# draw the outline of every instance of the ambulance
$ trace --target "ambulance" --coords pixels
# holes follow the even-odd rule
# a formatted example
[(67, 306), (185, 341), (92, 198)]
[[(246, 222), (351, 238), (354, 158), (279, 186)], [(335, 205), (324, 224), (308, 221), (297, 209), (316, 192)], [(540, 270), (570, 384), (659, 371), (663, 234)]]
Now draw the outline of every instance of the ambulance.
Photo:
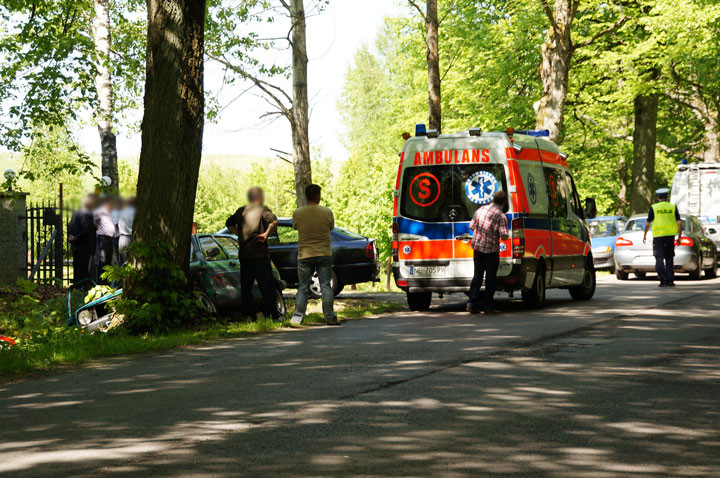
[[(547, 131), (525, 131), (485, 132), (475, 128), (454, 134), (440, 134), (417, 124), (414, 138), (407, 135), (400, 159), (394, 194), (392, 254), (394, 278), (397, 286), (406, 292), (408, 305), (413, 310), (428, 310), (434, 293), (468, 292), (474, 271), (470, 221), (477, 208), (489, 204), (497, 191), (504, 190), (509, 194), (508, 226), (511, 236), (500, 244), (500, 266), (498, 271), (497, 290), (520, 291), (527, 307), (538, 308), (544, 306), (547, 288), (565, 288), (575, 300), (590, 300), (594, 295), (596, 284), (589, 231), (585, 220), (586, 212), (581, 203), (565, 156), (554, 143), (545, 138)], [(594, 200), (587, 199), (588, 215), (594, 216)]]

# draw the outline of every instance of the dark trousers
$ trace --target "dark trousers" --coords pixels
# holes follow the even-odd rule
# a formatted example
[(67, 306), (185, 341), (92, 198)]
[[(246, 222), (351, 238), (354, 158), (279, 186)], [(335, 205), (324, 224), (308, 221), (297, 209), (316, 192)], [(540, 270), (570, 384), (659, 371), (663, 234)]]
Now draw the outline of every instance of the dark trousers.
[(666, 237), (653, 238), (653, 251), (656, 261), (656, 270), (661, 284), (670, 284), (674, 282), (674, 274), (675, 236), (666, 236)]
[(489, 253), (485, 253), (474, 251), (474, 274), (470, 288), (468, 304), (469, 307), (475, 309), (479, 307), (480, 299), (480, 290), (484, 278), (485, 282), (485, 291), (483, 305), (485, 311), (490, 311), (494, 309), (494, 295), (496, 284), (496, 280), (500, 259), (499, 252)]
[(90, 262), (92, 255), (92, 251), (87, 248), (81, 247), (73, 248), (72, 252), (73, 258), (73, 284), (77, 283), (90, 277), (89, 267), (90, 269)]
[(115, 238), (101, 235), (97, 235), (97, 240), (96, 253), (97, 259), (96, 282), (99, 284), (107, 284), (107, 282), (100, 277), (104, 271), (104, 267), (108, 265), (112, 265), (114, 250), (115, 252)]
[(252, 292), (254, 282), (257, 281), (263, 300), (263, 315), (267, 318), (279, 318), (276, 299), (277, 287), (272, 273), (272, 269), (270, 259), (266, 257), (262, 258), (240, 259), (241, 271), (241, 296), (243, 308), (246, 315), (253, 317), (256, 315), (257, 309), (255, 299)]

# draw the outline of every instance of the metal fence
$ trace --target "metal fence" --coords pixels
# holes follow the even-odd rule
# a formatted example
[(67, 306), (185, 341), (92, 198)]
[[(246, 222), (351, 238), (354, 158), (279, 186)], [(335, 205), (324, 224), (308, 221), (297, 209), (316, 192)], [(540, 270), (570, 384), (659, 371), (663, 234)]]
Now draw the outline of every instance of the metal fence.
[(68, 223), (71, 216), (71, 210), (51, 202), (44, 201), (35, 203), (28, 203), (25, 214), (27, 250), (26, 269), (28, 279), (41, 284), (53, 284), (59, 286), (69, 286), (72, 280), (72, 255), (68, 244), (66, 240)]

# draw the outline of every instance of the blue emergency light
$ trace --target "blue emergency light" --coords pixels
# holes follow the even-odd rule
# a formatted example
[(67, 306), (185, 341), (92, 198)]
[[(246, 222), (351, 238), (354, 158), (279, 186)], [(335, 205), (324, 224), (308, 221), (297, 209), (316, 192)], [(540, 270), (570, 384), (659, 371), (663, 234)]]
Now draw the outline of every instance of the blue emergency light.
[(549, 137), (549, 130), (545, 129), (543, 130), (515, 130), (515, 133), (527, 135), (535, 137)]
[(426, 124), (416, 124), (415, 129), (415, 135), (416, 137), (423, 136), (427, 136)]
[(680, 164), (682, 165), (686, 165), (688, 164), (688, 160), (684, 158), (684, 159), (681, 160)]

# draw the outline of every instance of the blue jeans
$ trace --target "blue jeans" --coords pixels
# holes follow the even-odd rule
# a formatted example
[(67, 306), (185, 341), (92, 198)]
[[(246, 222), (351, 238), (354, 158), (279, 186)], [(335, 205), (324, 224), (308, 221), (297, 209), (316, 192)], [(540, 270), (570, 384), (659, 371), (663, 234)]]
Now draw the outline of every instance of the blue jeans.
[(296, 296), (295, 310), (292, 318), (293, 322), (300, 323), (305, 316), (310, 287), (313, 275), (316, 270), (317, 272), (322, 294), (322, 307), (324, 316), (327, 321), (333, 321), (338, 319), (334, 311), (334, 295), (331, 287), (332, 267), (332, 256), (319, 256), (298, 260), (298, 274), (299, 284)]

